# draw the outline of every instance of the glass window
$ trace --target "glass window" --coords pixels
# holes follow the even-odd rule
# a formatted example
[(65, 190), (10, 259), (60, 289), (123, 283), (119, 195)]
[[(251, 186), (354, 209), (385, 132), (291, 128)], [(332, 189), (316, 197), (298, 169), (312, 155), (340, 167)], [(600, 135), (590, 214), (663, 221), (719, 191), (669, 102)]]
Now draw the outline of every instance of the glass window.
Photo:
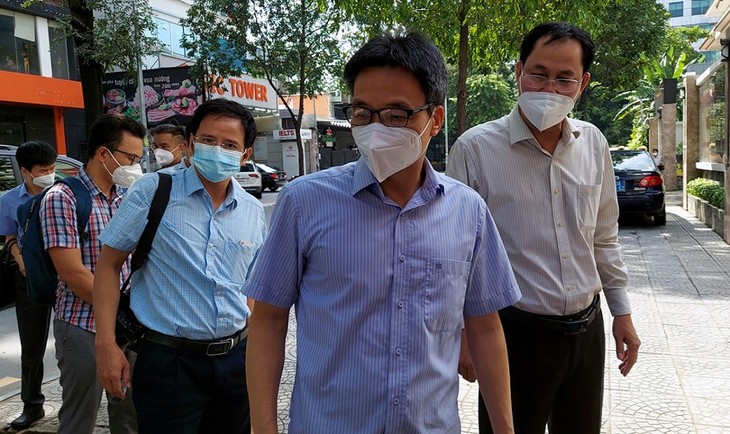
[(40, 75), (40, 62), (35, 35), (35, 20), (31, 17), (26, 15), (16, 14), (10, 12), (0, 11), (0, 69), (5, 70)]
[(171, 52), (172, 42), (171, 34), (170, 29), (170, 23), (166, 21), (161, 19), (157, 19), (157, 31), (158, 39), (163, 45), (163, 52)]
[(679, 2), (673, 2), (668, 4), (668, 10), (671, 18), (672, 17), (679, 17), (683, 16), (683, 2), (681, 1)]
[(69, 79), (69, 69), (68, 48), (67, 44), (68, 40), (64, 30), (50, 23), (49, 22), (48, 33), (49, 31), (50, 51), (52, 66), (52, 76), (56, 78)]
[(170, 23), (169, 26), (170, 28), (171, 44), (170, 48), (172, 53), (177, 55), (184, 56), (186, 55), (185, 51), (181, 45), (182, 38), (184, 33), (184, 27), (178, 24)]
[(708, 9), (710, 5), (710, 0), (692, 0), (692, 15), (704, 15)]
[(700, 116), (699, 130), (700, 136), (700, 153), (699, 162), (722, 163), (726, 152), (725, 133), (725, 115), (726, 111), (725, 96), (725, 67), (718, 69), (716, 73), (708, 80), (700, 86), (699, 90)]

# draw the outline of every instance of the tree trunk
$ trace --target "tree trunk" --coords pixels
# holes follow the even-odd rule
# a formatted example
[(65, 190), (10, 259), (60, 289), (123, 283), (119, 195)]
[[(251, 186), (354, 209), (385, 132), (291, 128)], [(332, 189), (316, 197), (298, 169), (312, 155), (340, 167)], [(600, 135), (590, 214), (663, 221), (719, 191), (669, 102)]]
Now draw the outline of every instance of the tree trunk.
[[(80, 57), (78, 60), (80, 79), (82, 86), (87, 137), (88, 137), (88, 130), (94, 121), (102, 112), (103, 103), (102, 84), (103, 76), (105, 72), (103, 66), (90, 59)], [(93, 29), (94, 23), (93, 11), (87, 8), (83, 0), (73, 0), (69, 2), (69, 7), (72, 17), (72, 24), (75, 32), (74, 41), (77, 47), (86, 44), (93, 44), (93, 41), (86, 40), (78, 35), (91, 34)], [(85, 144), (79, 144), (79, 154), (84, 161), (88, 160), (87, 152), (88, 148)]]
[(457, 122), (455, 138), (458, 138), (466, 129), (467, 122), (466, 105), (467, 93), (466, 84), (468, 72), (468, 66), (469, 62), (468, 55), (468, 32), (467, 15), (469, 8), (469, 0), (463, 0), (459, 15), (460, 28), (459, 35), (459, 44), (458, 67), (456, 117)]
[[(301, 125), (303, 116), (305, 91), (305, 82), (306, 76), (305, 72), (306, 58), (306, 42), (305, 38), (306, 32), (306, 22), (302, 18), (299, 39), (299, 58), (300, 62), (299, 79), (299, 106), (297, 115), (294, 120), (295, 122), (297, 144), (299, 151), (299, 171), (300, 175), (305, 175), (306, 159), (303, 142), (301, 136)], [(306, 17), (306, 0), (300, 0), (301, 17)]]

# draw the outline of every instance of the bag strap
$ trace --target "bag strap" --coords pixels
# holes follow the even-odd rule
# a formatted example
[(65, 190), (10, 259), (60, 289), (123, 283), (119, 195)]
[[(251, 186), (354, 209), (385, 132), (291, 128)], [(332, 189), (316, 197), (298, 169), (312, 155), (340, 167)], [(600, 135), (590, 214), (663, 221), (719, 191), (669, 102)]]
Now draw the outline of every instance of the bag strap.
[(90, 193), (88, 189), (81, 179), (74, 177), (68, 177), (55, 182), (65, 184), (73, 191), (76, 201), (77, 227), (80, 241), (84, 241), (88, 239), (89, 235), (86, 231), (86, 227), (89, 221), (92, 207)]
[(171, 189), (171, 175), (164, 173), (158, 173), (159, 179), (159, 183), (148, 212), (147, 223), (131, 259), (131, 270), (130, 275), (142, 267), (146, 260), (159, 225), (168, 203)]

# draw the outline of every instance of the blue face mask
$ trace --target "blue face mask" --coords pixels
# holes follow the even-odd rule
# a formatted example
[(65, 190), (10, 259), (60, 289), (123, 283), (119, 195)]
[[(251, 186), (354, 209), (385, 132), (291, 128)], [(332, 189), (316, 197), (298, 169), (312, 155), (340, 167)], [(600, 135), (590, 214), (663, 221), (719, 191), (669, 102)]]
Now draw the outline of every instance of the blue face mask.
[(210, 182), (220, 182), (229, 178), (239, 171), (243, 154), (242, 152), (226, 150), (218, 146), (207, 145), (202, 143), (194, 142), (194, 155), (191, 159), (192, 163), (201, 175)]

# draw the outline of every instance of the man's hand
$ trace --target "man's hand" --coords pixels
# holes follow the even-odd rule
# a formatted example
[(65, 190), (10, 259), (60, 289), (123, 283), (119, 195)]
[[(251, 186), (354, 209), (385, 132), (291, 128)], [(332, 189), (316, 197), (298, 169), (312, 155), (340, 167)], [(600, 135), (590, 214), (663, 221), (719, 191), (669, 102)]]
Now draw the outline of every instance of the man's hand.
[(131, 387), (130, 378), (130, 365), (123, 352), (115, 343), (105, 345), (97, 342), (96, 350), (97, 358), (97, 375), (104, 389), (112, 395), (119, 398), (124, 399), (127, 388)]
[(476, 375), (469, 350), (468, 344), (464, 330), (462, 330), (461, 335), (461, 343), (459, 360), (458, 367), (458, 372), (466, 381), (471, 382), (476, 381)]
[(631, 316), (627, 314), (614, 317), (612, 333), (616, 342), (616, 356), (621, 362), (619, 366), (619, 370), (623, 376), (627, 376), (637, 360), (639, 347), (641, 343), (633, 324)]

